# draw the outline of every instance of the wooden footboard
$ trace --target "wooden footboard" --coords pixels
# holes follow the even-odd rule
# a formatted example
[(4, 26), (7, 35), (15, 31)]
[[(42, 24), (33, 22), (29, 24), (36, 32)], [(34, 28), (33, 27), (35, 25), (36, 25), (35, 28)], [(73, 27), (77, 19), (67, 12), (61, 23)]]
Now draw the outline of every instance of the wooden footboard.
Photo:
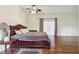
[(24, 41), (16, 40), (12, 40), (11, 47), (12, 48), (45, 48), (50, 49), (50, 43), (47, 41)]

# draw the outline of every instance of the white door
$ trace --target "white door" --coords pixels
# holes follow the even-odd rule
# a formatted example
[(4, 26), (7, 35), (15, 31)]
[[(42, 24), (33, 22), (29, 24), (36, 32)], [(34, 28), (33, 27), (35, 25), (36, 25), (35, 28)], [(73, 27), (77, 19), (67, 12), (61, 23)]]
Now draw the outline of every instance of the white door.
[(55, 20), (53, 19), (44, 19), (43, 24), (43, 32), (45, 32), (50, 36), (54, 36), (55, 34)]

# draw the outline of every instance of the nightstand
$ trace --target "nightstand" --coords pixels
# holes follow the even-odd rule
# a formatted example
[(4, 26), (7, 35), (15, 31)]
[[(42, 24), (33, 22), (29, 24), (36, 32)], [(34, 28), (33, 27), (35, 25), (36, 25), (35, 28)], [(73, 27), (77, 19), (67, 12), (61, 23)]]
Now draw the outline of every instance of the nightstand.
[(0, 45), (5, 45), (5, 55), (7, 52), (7, 45), (10, 44), (10, 41), (5, 41), (7, 42), (1, 41), (0, 40)]

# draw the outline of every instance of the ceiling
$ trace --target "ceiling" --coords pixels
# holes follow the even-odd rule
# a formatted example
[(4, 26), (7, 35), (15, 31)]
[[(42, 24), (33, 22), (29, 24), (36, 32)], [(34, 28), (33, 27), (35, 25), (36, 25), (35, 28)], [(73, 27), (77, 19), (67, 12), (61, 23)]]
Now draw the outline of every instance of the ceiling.
[[(77, 11), (77, 6), (75, 5), (37, 5), (35, 6), (43, 11), (40, 13), (67, 13)], [(31, 5), (22, 5), (21, 8), (25, 9), (26, 8), (31, 8)], [(26, 9), (26, 11), (27, 11), (27, 10)]]

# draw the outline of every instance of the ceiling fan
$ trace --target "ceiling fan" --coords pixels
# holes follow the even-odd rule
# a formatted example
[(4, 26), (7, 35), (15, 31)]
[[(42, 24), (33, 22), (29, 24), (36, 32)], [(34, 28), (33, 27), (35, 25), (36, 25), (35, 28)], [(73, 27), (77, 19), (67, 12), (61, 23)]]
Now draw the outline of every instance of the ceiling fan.
[(35, 14), (42, 11), (42, 10), (37, 8), (36, 5), (32, 5), (31, 8), (24, 8), (26, 9), (30, 12), (29, 13)]

